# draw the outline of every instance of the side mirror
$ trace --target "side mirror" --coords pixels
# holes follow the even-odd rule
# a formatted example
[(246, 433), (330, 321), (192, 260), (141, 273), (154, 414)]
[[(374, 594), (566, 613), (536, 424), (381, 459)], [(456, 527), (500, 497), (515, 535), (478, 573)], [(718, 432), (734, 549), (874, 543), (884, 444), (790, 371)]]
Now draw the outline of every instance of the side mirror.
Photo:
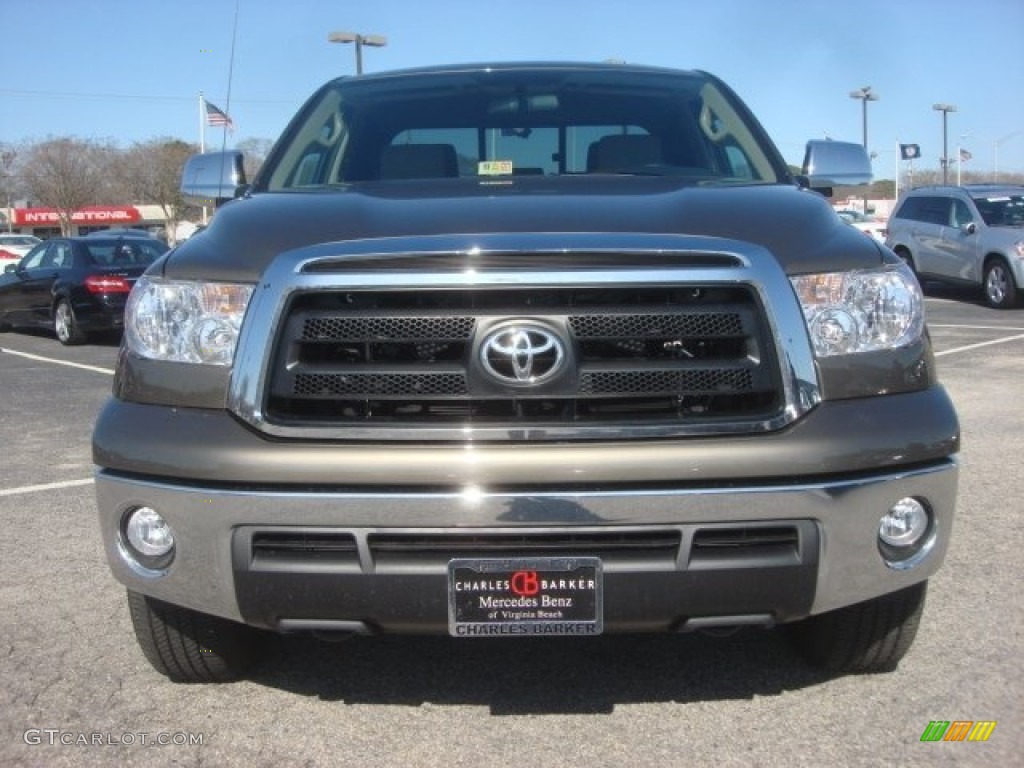
[(827, 140), (812, 140), (807, 142), (802, 171), (807, 186), (818, 191), (828, 190), (827, 194), (831, 196), (831, 188), (838, 186), (858, 186), (870, 184), (873, 177), (870, 160), (864, 147), (860, 144)]
[(9, 274), (17, 272), (18, 266), (16, 262), (11, 264), (7, 264), (4, 269), (4, 274)]
[(194, 155), (187, 161), (182, 174), (181, 191), (186, 201), (194, 205), (208, 205), (217, 206), (243, 193), (246, 182), (243, 166), (243, 154), (237, 150)]
[(963, 225), (961, 229), (965, 235), (973, 235), (976, 233), (977, 229), (976, 223), (972, 221)]

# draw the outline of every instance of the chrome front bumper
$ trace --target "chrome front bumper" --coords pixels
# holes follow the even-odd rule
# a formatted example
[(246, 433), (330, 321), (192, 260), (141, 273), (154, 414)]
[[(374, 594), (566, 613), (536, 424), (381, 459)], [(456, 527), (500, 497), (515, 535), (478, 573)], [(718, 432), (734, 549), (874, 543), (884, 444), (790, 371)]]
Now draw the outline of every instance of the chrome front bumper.
[[(590, 491), (541, 489), (499, 493), (472, 486), (459, 491), (415, 491), (349, 490), (250, 488), (224, 484), (180, 484), (99, 470), (96, 484), (102, 534), (114, 576), (128, 588), (188, 608), (236, 620), (247, 620), (239, 601), (239, 533), (262, 528), (343, 531), (357, 543), (356, 561), (343, 575), (347, 584), (381, 585), (394, 578), (404, 585), (429, 584), (424, 590), (443, 590), (444, 564), (392, 567), (374, 557), (367, 543), (374, 534), (416, 531), (484, 536), (509, 532), (572, 532), (674, 528), (682, 534), (679, 554), (673, 561), (605, 568), (608, 585), (642, 575), (647, 589), (663, 580), (696, 576), (688, 545), (696, 527), (738, 523), (792, 523), (813, 528), (814, 553), (804, 553), (804, 562), (814, 564), (809, 572), (810, 613), (819, 613), (888, 593), (929, 578), (942, 563), (950, 535), (957, 488), (958, 463), (951, 457), (920, 467), (822, 481)], [(877, 546), (878, 519), (899, 499), (910, 496), (926, 500), (935, 517), (934, 541), (927, 556), (912, 569), (898, 570), (885, 565)], [(163, 572), (146, 571), (126, 557), (119, 530), (126, 510), (143, 505), (155, 508), (174, 529), (177, 546), (174, 562)], [(307, 622), (299, 616), (281, 616), (280, 628), (330, 628), (331, 621)], [(770, 604), (762, 611), (736, 610), (724, 598), (715, 616), (771, 616)], [(337, 627), (362, 626), (364, 615), (337, 615)], [(679, 617), (693, 627), (712, 615), (694, 616), (681, 607)], [(395, 622), (406, 630), (416, 630), (418, 617), (409, 614)], [(421, 629), (436, 631), (436, 621), (423, 619)], [(701, 578), (687, 580), (688, 589), (699, 588)], [(614, 616), (605, 626), (615, 631)]]

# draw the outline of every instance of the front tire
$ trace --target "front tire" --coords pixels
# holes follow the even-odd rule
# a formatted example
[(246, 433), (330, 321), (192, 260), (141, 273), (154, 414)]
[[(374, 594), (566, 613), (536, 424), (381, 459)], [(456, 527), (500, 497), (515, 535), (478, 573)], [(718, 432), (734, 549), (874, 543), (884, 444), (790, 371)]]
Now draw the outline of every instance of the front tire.
[(994, 258), (985, 265), (983, 280), (983, 286), (986, 302), (992, 307), (998, 309), (1010, 308), (1016, 305), (1018, 296), (1018, 291), (1013, 274), (1004, 260), (1000, 258)]
[(262, 656), (267, 634), (245, 625), (164, 602), (129, 590), (127, 594), (131, 618), (138, 643), (148, 661), (159, 672), (175, 682), (197, 683), (234, 681), (239, 679)]
[(885, 672), (894, 670), (914, 641), (924, 607), (927, 585), (926, 581), (903, 590), (805, 619), (786, 626), (789, 638), (798, 653), (811, 664), (831, 674), (866, 672)]
[(70, 303), (65, 299), (60, 299), (54, 309), (54, 332), (60, 343), (66, 346), (71, 346), (81, 344), (86, 340), (86, 335), (79, 327)]

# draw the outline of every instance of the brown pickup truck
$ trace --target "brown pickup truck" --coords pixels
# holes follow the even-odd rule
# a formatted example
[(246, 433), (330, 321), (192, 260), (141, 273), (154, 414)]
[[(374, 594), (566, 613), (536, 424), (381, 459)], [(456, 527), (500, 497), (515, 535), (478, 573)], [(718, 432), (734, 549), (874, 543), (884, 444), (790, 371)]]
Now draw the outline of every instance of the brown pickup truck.
[(98, 418), (93, 439), (100, 523), (112, 574), (126, 586), (138, 643), (156, 669), (176, 681), (235, 679), (257, 658), (269, 633), (447, 633), (465, 643), (484, 637), (687, 631), (740, 626), (781, 626), (807, 660), (833, 672), (892, 669), (914, 640), (929, 578), (944, 560), (955, 510), (959, 429), (954, 408), (937, 379), (918, 282), (899, 257), (838, 219), (822, 191), (869, 179), (870, 163), (859, 144), (809, 142), (802, 175), (793, 174), (754, 117), (727, 86), (708, 73), (611, 64), (499, 64), (431, 68), (336, 79), (316, 92), (294, 118), (250, 185), (243, 182), (237, 151), (198, 156), (184, 169), (183, 190), (195, 199), (223, 199), (209, 227), (152, 265), (131, 293), (113, 396)]

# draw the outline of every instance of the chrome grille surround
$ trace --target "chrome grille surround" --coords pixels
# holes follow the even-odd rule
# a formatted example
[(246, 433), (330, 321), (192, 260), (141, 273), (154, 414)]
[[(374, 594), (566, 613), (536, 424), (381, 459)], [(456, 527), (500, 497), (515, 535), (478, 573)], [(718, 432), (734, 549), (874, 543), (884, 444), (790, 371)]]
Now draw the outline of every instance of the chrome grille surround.
[[(788, 280), (771, 253), (750, 243), (690, 236), (604, 233), (560, 234), (528, 233), (390, 238), (325, 244), (281, 254), (256, 287), (244, 322), (232, 374), (228, 406), (237, 417), (263, 433), (284, 438), (372, 441), (477, 441), (585, 440), (756, 433), (778, 430), (818, 404), (820, 393), (803, 317)], [(467, 365), (474, 337), (492, 324), (537, 317), (557, 328), (580, 358), (589, 346), (614, 345), (624, 361), (592, 366), (578, 359), (536, 404), (522, 393), (480, 392)], [(774, 402), (763, 412), (704, 417), (695, 405), (680, 418), (612, 417), (619, 405), (601, 405), (581, 419), (575, 410), (558, 410), (560, 403), (580, 397), (671, 397), (683, 387), (710, 396), (762, 386), (767, 375), (775, 388)], [(504, 296), (536, 296), (677, 289), (744, 291), (751, 300), (736, 309), (699, 306), (683, 314), (650, 306), (542, 307), (536, 314), (501, 305)], [(406, 421), (398, 404), (390, 418), (375, 422), (377, 403), (330, 419), (282, 416), (269, 404), (296, 394), (301, 398), (415, 397), (419, 408), (434, 409), (448, 420)], [(665, 336), (728, 335), (736, 332), (757, 334), (756, 359), (702, 365), (687, 359), (686, 340), (680, 342), (679, 363), (660, 365), (643, 360), (643, 345), (662, 344)], [(423, 366), (305, 365), (288, 345), (297, 340), (314, 345), (374, 344), (399, 336), (405, 357), (427, 361)], [(392, 311), (318, 312), (315, 301), (372, 296), (397, 296), (399, 306)], [(445, 297), (436, 308), (414, 312), (401, 303), (426, 294)], [(487, 296), (485, 309), (443, 306), (449, 297)], [(509, 400), (512, 416), (479, 417), (502, 398)], [(313, 303), (304, 314), (294, 309), (307, 300)], [(608, 334), (629, 336), (609, 341)]]

